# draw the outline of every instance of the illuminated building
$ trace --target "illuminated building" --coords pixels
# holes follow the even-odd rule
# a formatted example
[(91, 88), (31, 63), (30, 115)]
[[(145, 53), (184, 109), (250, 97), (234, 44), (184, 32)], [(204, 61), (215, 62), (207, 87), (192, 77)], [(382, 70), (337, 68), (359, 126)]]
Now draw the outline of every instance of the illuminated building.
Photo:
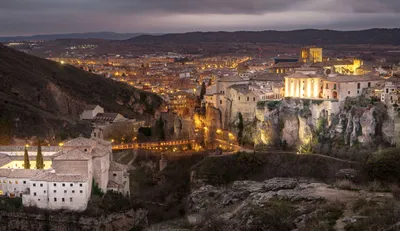
[(322, 48), (312, 47), (304, 47), (303, 49), (302, 47), (300, 54), (300, 58), (299, 60), (304, 63), (309, 63), (307, 62), (313, 63), (322, 62), (323, 57), (322, 52)]

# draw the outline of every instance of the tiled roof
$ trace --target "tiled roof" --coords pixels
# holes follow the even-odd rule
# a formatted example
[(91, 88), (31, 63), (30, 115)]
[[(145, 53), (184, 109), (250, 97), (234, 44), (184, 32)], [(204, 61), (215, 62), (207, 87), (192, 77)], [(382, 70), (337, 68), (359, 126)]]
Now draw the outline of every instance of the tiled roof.
[[(14, 151), (12, 152), (19, 151), (24, 151), (25, 147), (26, 146), (0, 146), (0, 153), (3, 152), (9, 152)], [(58, 146), (41, 146), (42, 152), (56, 152), (60, 150), (61, 148)], [(28, 150), (28, 152), (37, 152), (37, 146), (31, 146), (27, 148)]]
[(110, 164), (109, 171), (124, 171), (128, 168), (126, 167), (128, 166), (120, 164), (113, 161), (111, 161)]
[(12, 169), (0, 169), (0, 177), (8, 177), (9, 173), (10, 175), (11, 170)]
[(89, 160), (93, 157), (88, 153), (84, 152), (78, 149), (74, 149), (72, 150), (67, 152), (61, 155), (54, 158), (54, 160)]
[(99, 113), (92, 119), (95, 121), (114, 121), (119, 114), (117, 113)]
[(324, 76), (314, 75), (307, 75), (300, 73), (294, 73), (290, 74), (284, 77), (287, 78), (325, 78)]
[(46, 173), (39, 175), (31, 179), (31, 181), (38, 181), (57, 182), (84, 182), (88, 181), (88, 178), (86, 176), (77, 174), (76, 175), (72, 174), (57, 174), (53, 172), (46, 172)]
[(8, 178), (31, 178), (41, 174), (45, 171), (44, 170), (32, 169), (10, 169), (10, 171), (8, 175)]
[(237, 75), (232, 75), (234, 76), (226, 76), (222, 77), (217, 81), (222, 82), (238, 82), (245, 81), (247, 80), (243, 79)]
[(337, 75), (339, 76), (329, 77), (325, 80), (327, 81), (338, 82), (359, 82), (374, 81), (378, 81), (382, 80), (383, 81), (384, 79), (378, 76), (374, 75), (351, 75), (345, 76)]
[(117, 183), (113, 181), (109, 181), (107, 187), (108, 188), (113, 188), (111, 189), (118, 188), (116, 189), (121, 188), (124, 187), (122, 185)]
[(94, 148), (96, 149), (93, 149), (91, 154), (93, 155), (91, 156), (103, 156), (107, 154), (108, 152), (108, 150), (104, 148), (105, 149)]
[(86, 147), (93, 146), (96, 144), (96, 141), (94, 140), (82, 137), (78, 137), (78, 138), (71, 140), (65, 143), (64, 146), (69, 147), (81, 147), (88, 146)]
[(278, 74), (274, 73), (262, 72), (263, 73), (258, 73), (250, 77), (251, 80), (260, 81), (284, 81), (284, 74)]

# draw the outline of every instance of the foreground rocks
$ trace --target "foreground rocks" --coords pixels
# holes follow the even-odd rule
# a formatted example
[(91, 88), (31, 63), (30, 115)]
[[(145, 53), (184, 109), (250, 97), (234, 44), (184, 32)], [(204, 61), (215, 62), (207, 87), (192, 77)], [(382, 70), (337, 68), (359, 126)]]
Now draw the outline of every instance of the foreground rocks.
[(136, 226), (147, 226), (147, 211), (142, 209), (136, 210), (132, 209), (124, 212), (114, 213), (95, 217), (77, 213), (58, 212), (50, 213), (46, 213), (42, 212), (38, 213), (24, 212), (10, 212), (0, 211), (0, 231), (17, 230), (33, 230), (42, 231), (46, 230), (53, 231), (93, 231), (121, 231), (130, 230)]
[(193, 190), (188, 199), (188, 216), (182, 219), (151, 226), (148, 230), (228, 230), (236, 231), (255, 230), (345, 230), (336, 228), (336, 222), (340, 220), (341, 224), (345, 224), (356, 215), (348, 212), (344, 215), (344, 211), (355, 201), (360, 198), (384, 198), (388, 196), (383, 193), (370, 193), (363, 191), (349, 191), (337, 189), (323, 183), (316, 183), (312, 181), (289, 178), (274, 178), (263, 182), (247, 181), (236, 181), (229, 186), (219, 187), (208, 185)]

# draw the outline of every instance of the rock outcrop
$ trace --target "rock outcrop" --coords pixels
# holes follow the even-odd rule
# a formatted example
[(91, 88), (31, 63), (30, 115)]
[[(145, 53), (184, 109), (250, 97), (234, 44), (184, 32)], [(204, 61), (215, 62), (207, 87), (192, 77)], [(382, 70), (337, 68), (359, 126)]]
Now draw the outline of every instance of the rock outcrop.
[(16, 230), (14, 231), (23, 230), (32, 230), (43, 231), (47, 230), (52, 231), (106, 231), (126, 231), (130, 230), (135, 226), (140, 226), (142, 227), (147, 225), (147, 211), (140, 209), (138, 210), (129, 210), (125, 212), (117, 213), (113, 213), (96, 217), (89, 216), (76, 213), (58, 212), (60, 213), (44, 213), (12, 212), (0, 211), (0, 231)]

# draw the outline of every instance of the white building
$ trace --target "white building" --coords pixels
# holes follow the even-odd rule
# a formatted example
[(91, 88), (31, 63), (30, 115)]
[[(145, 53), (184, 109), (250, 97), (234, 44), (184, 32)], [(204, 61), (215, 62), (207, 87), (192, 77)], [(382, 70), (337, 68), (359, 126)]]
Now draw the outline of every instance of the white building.
[[(26, 169), (21, 169), (18, 165), (15, 169), (13, 164), (8, 168), (2, 168), (13, 161), (23, 162), (23, 156), (17, 155), (7, 155), (11, 153), (20, 153), (20, 152), (17, 147), (11, 147), (8, 152), (6, 147), (1, 148), (0, 165), (0, 195), (22, 197), (24, 206), (33, 206), (45, 209), (55, 210), (60, 209), (82, 211), (86, 209), (91, 193), (93, 181), (104, 192), (111, 190), (119, 192), (125, 195), (129, 195), (129, 177), (126, 166), (116, 163), (111, 160), (111, 155), (112, 151), (110, 142), (95, 138), (89, 139), (80, 137), (67, 142), (55, 152), (47, 152), (51, 165), (48, 170)], [(30, 155), (35, 152), (28, 152), (30, 159), (36, 158), (36, 156)], [(50, 150), (56, 150), (56, 147), (46, 147)], [(18, 148), (23, 151), (23, 147)]]
[(98, 105), (87, 105), (80, 117), (82, 121), (83, 120), (92, 120), (96, 115), (100, 113), (104, 113), (104, 108), (103, 108)]

